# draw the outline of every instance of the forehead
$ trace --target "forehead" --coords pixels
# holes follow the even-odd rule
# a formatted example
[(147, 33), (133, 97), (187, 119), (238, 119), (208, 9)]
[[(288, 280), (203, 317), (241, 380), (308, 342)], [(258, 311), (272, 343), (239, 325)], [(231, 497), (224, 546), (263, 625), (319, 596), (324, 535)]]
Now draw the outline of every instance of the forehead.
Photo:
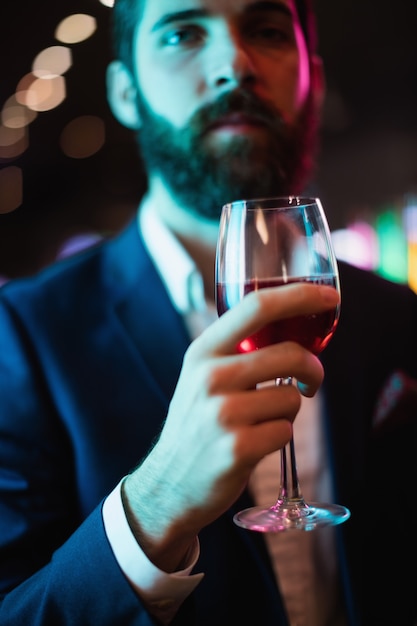
[(295, 6), (294, 0), (143, 0), (143, 10), (142, 21), (150, 25), (161, 20), (169, 20), (178, 16), (178, 18), (190, 16), (191, 17), (200, 14), (203, 16), (223, 16), (230, 17), (243, 15), (258, 11), (286, 11), (295, 16), (297, 14)]

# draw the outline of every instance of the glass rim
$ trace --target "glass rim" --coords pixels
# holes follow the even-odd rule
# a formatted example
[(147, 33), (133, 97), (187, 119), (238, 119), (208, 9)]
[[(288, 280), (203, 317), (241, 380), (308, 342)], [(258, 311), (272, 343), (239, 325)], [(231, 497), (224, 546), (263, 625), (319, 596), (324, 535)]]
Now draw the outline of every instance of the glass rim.
[(223, 205), (222, 210), (233, 208), (240, 208), (250, 210), (255, 210), (260, 208), (267, 209), (281, 209), (301, 207), (316, 204), (321, 207), (321, 202), (319, 198), (314, 196), (292, 195), (288, 195), (286, 196), (275, 196), (246, 199), (242, 199), (229, 202)]

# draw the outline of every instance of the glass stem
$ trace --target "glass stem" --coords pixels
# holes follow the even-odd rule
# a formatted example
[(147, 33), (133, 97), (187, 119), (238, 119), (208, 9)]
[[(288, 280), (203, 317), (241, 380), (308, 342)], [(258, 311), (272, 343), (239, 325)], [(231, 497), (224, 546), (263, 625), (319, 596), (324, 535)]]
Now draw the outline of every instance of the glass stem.
[(295, 454), (294, 445), (294, 440), (293, 437), (287, 445), (281, 449), (281, 479), (278, 497), (278, 502), (302, 502), (303, 498), (298, 479)]
[[(298, 479), (294, 442), (293, 436), (286, 446), (281, 449), (280, 461), (281, 467), (281, 476), (280, 487), (278, 496), (277, 505), (287, 504), (300, 505), (304, 506), (304, 501)], [(277, 386), (282, 385), (289, 385), (294, 383), (292, 377), (278, 378), (275, 380)]]

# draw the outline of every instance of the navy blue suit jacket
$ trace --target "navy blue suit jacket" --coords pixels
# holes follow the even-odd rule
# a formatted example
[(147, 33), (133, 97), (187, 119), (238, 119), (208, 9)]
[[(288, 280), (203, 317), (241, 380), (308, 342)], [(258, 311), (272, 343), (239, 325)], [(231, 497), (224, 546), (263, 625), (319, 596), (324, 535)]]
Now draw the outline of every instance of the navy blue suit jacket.
[[(0, 622), (1, 626), (51, 625), (140, 626), (154, 623), (120, 571), (106, 538), (101, 517), (101, 502), (123, 476), (139, 463), (158, 435), (170, 401), (189, 339), (181, 318), (175, 312), (147, 254), (133, 221), (117, 238), (48, 268), (34, 277), (10, 282), (0, 292), (0, 593)], [(336, 335), (323, 354), (326, 377), (324, 386), (327, 432), (330, 442), (338, 501), (351, 508), (352, 518), (337, 529), (346, 597), (352, 612), (352, 625), (413, 625), (417, 619), (416, 579), (403, 562), (416, 563), (417, 521), (415, 500), (417, 445), (415, 413), (393, 420), (390, 427), (377, 432), (371, 420), (378, 398), (391, 371), (400, 370), (417, 379), (417, 297), (409, 290), (341, 263), (342, 315)], [(201, 556), (195, 571), (205, 571), (205, 578), (180, 611), (174, 623), (216, 626), (250, 623), (265, 626), (285, 625), (286, 620), (262, 535), (237, 528), (232, 521), (233, 512), (251, 501), (245, 492), (234, 508), (201, 533)]]

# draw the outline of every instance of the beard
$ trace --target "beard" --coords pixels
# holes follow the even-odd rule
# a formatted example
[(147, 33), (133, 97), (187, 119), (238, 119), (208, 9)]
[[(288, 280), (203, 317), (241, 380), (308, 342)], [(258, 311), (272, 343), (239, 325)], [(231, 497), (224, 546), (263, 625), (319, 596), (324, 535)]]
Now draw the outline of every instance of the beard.
[[(143, 124), (137, 135), (137, 140), (147, 174), (160, 176), (177, 201), (194, 214), (212, 220), (218, 220), (223, 205), (235, 200), (300, 194), (312, 173), (316, 155), (318, 122), (311, 98), (307, 101), (296, 122), (290, 125), (273, 109), (250, 92), (238, 89), (223, 95), (215, 102), (201, 108), (192, 116), (187, 127), (176, 129), (164, 118), (153, 113), (140, 95), (137, 102)], [(264, 140), (246, 134), (212, 140), (209, 130), (220, 118), (236, 113), (247, 115), (264, 127)]]

